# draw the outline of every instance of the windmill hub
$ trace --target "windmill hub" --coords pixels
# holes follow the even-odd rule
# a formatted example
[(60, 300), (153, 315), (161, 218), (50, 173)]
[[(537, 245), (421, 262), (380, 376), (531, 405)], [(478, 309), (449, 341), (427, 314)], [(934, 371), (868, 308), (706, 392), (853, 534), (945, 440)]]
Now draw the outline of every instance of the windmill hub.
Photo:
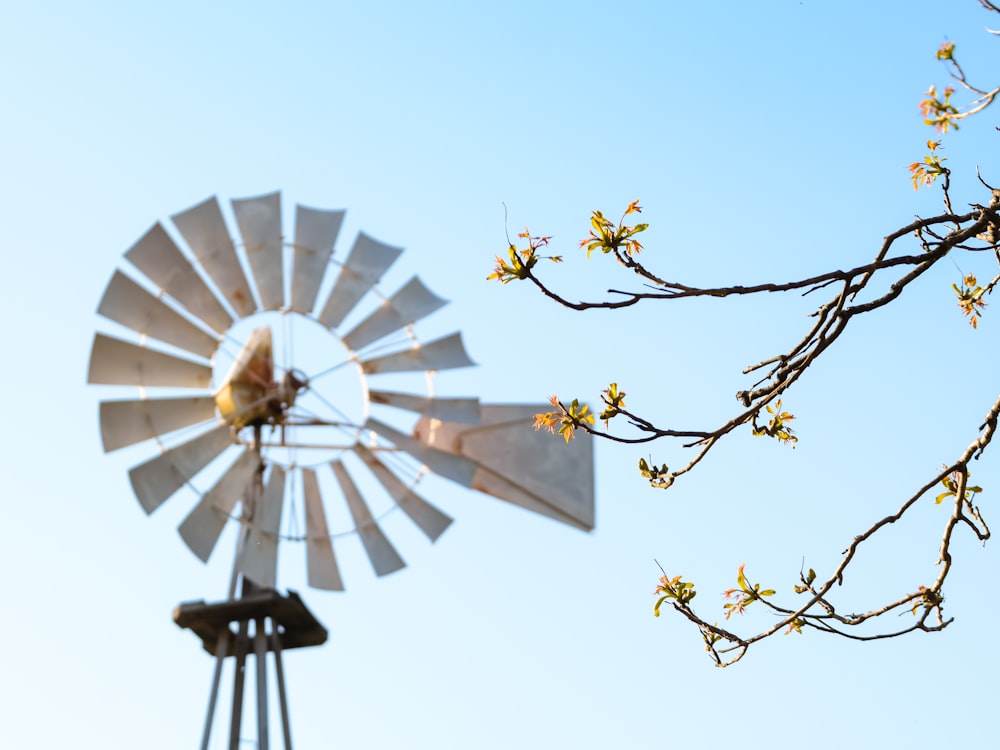
[[(240, 443), (252, 444), (254, 428), (263, 428), (261, 436), (269, 459), (287, 467), (291, 465), (318, 465), (334, 458), (355, 442), (367, 415), (365, 405), (367, 389), (359, 369), (339, 337), (307, 316), (288, 312), (264, 312), (255, 314), (235, 324), (217, 351), (213, 367), (213, 382), (217, 384), (213, 396), (217, 413), (230, 424)], [(244, 342), (240, 348), (232, 342)]]

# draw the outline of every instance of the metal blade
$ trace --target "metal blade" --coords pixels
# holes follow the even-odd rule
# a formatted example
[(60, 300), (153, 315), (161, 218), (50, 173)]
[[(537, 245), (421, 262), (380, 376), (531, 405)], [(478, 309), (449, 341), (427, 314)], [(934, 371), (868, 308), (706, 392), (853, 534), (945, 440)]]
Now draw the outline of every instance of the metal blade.
[(428, 537), (431, 541), (435, 541), (451, 524), (453, 519), (429, 503), (404, 484), (398, 477), (369, 450), (360, 444), (355, 444), (353, 450), (366, 464), (397, 504)]
[(259, 467), (259, 456), (248, 448), (243, 453), (219, 480), (214, 487), (205, 494), (179, 527), (179, 533), (191, 551), (203, 562), (207, 562), (238, 500), (243, 498)]
[(434, 371), (475, 365), (465, 351), (460, 332), (422, 345), (417, 345), (411, 349), (361, 362), (364, 371), (369, 375), (393, 372), (428, 370)]
[(192, 314), (220, 334), (232, 325), (232, 318), (161, 225), (157, 223), (134, 245), (125, 253), (125, 257), (139, 270)]
[(350, 332), (342, 338), (350, 349), (356, 351), (369, 344), (409, 325), (443, 307), (448, 301), (436, 296), (426, 288), (419, 278), (414, 277)]
[(281, 221), (280, 193), (276, 192), (263, 196), (231, 201), (239, 230), (243, 240), (244, 248), (256, 286), (262, 308), (266, 310), (280, 309), (284, 303), (284, 290)]
[(413, 430), (417, 438), (430, 446), (469, 458), (480, 466), (472, 481), (473, 488), (583, 530), (593, 530), (595, 520), (593, 450), (593, 439), (584, 433), (567, 445), (531, 428), (534, 414), (548, 410), (548, 405), (506, 405), (482, 405), (482, 423), (476, 427), (422, 418)]
[(155, 458), (131, 469), (129, 475), (134, 493), (147, 514), (151, 513), (233, 443), (231, 432), (227, 425), (221, 425), (192, 440), (166, 451)]
[(405, 563), (377, 525), (360, 493), (341, 462), (335, 460), (331, 465), (342, 490), (363, 545), (377, 576), (381, 577), (405, 567)]
[(316, 474), (312, 469), (302, 468), (302, 475), (305, 504), (307, 541), (307, 572), (309, 586), (327, 590), (343, 591), (344, 587), (336, 560), (323, 506)]
[(402, 248), (390, 246), (377, 241), (362, 232), (358, 236), (326, 302), (318, 319), (321, 324), (331, 329), (336, 328), (364, 295), (376, 284), (383, 274), (402, 252)]
[(123, 273), (116, 271), (106, 289), (98, 309), (98, 313), (137, 332), (181, 348), (207, 359), (211, 358), (220, 340), (201, 330)]
[(210, 367), (169, 355), (98, 333), (94, 339), (91, 354), (88, 384), (102, 384), (191, 388), (209, 388), (212, 372)]
[(437, 474), (464, 486), (471, 487), (478, 464), (471, 459), (441, 450), (402, 433), (370, 417), (366, 422), (365, 428), (373, 431), (385, 438), (398, 448), (420, 460), (431, 470)]
[(240, 568), (243, 574), (256, 584), (263, 587), (272, 588), (276, 586), (277, 559), (280, 525), (283, 504), (286, 474), (280, 466), (273, 465), (271, 470), (269, 479), (262, 500), (262, 506), (255, 508), (247, 542), (244, 547)]
[(215, 418), (215, 407), (213, 397), (183, 398), (106, 401), (100, 403), (100, 422), (104, 451), (109, 452)]
[(199, 204), (172, 216), (173, 221), (205, 271), (241, 319), (255, 312), (255, 303), (216, 198), (213, 196)]
[(296, 209), (294, 261), (291, 284), (291, 310), (309, 315), (315, 306), (317, 297), (345, 212), (320, 210), (297, 205)]
[(454, 422), (473, 424), (478, 424), (480, 420), (480, 407), (478, 398), (438, 398), (420, 397), (416, 395), (394, 392), (371, 390), (369, 396), (371, 403), (382, 404), (414, 412), (433, 418)]

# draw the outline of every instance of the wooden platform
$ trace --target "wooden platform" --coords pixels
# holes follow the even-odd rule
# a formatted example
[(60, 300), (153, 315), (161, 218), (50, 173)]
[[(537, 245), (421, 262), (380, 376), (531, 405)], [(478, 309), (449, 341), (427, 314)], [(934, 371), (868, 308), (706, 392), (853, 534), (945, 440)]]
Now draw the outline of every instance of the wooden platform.
[[(295, 591), (289, 591), (284, 595), (272, 589), (253, 592), (239, 599), (206, 604), (204, 600), (182, 603), (175, 608), (173, 616), (175, 623), (180, 627), (192, 630), (202, 641), (204, 649), (214, 656), (220, 636), (226, 628), (235, 637), (237, 631), (231, 625), (247, 621), (271, 618), (273, 631), (280, 635), (280, 648), (284, 650), (321, 645), (327, 640), (328, 633), (326, 629), (307, 608)], [(272, 650), (272, 643), (268, 638), (268, 650)]]

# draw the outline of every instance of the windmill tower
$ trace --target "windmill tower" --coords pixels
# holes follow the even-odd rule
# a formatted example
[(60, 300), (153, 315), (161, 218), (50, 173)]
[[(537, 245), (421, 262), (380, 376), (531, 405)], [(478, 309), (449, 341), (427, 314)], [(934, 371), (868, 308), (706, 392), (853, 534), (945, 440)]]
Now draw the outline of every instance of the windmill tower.
[[(278, 546), (298, 542), (305, 550), (308, 585), (337, 592), (345, 589), (335, 547), (338, 539), (356, 535), (378, 577), (406, 566), (380, 524), (399, 510), (433, 543), (453, 520), (418, 493), (418, 485), (428, 472), (586, 531), (594, 527), (593, 446), (586, 438), (565, 446), (530, 429), (531, 419), (544, 405), (487, 405), (472, 397), (437, 397), (432, 386), (434, 372), (472, 365), (459, 332), (422, 343), (414, 324), (446, 305), (415, 276), (390, 294), (381, 292), (378, 282), (403, 251), (359, 232), (345, 255), (334, 251), (345, 212), (296, 206), (292, 242), (285, 242), (279, 192), (231, 202), (240, 241), (234, 241), (220, 204), (214, 197), (172, 216), (171, 231), (158, 222), (124, 254), (128, 271), (115, 270), (97, 310), (116, 330), (94, 335), (88, 383), (130, 389), (128, 397), (100, 402), (100, 428), (105, 452), (147, 443), (151, 457), (129, 470), (130, 483), (143, 510), (150, 515), (168, 499), (183, 498), (193, 506), (179, 527), (180, 536), (195, 556), (207, 563), (228, 525), (236, 528), (236, 546), (226, 599), (181, 603), (173, 616), (178, 625), (192, 630), (216, 659), (201, 747), (209, 747), (224, 664), (234, 665), (229, 747), (237, 748), (241, 737), (247, 657), (254, 655), (258, 748), (269, 747), (267, 659), (273, 659), (285, 748), (292, 748), (282, 652), (324, 643), (328, 633), (296, 593), (277, 590)], [(399, 389), (398, 382), (416, 376), (424, 385), (423, 393)]]

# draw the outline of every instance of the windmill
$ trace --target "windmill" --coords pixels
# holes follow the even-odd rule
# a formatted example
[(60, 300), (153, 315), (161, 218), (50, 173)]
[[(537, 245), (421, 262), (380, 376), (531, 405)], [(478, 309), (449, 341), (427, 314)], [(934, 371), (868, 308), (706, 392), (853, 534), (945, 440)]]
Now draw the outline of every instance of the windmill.
[[(182, 540), (198, 558), (207, 563), (228, 525), (236, 528), (236, 546), (226, 599), (181, 603), (174, 612), (175, 623), (196, 633), (216, 660), (201, 747), (209, 745), (224, 663), (234, 661), (230, 748), (240, 744), (245, 669), (249, 654), (255, 655), (258, 748), (269, 747), (267, 655), (274, 661), (284, 745), (292, 747), (281, 652), (325, 643), (327, 632), (295, 591), (277, 591), (278, 546), (295, 542), (304, 547), (308, 585), (322, 590), (345, 590), (334, 541), (356, 535), (377, 577), (406, 566), (381, 525), (386, 516), (400, 511), (433, 543), (453, 521), (417, 491), (428, 472), (585, 531), (594, 527), (593, 445), (585, 438), (564, 446), (530, 429), (531, 417), (545, 406), (480, 403), (475, 397), (437, 397), (432, 376), (438, 371), (473, 365), (458, 332), (422, 343), (414, 324), (446, 305), (415, 276), (387, 295), (378, 283), (403, 251), (359, 232), (346, 253), (334, 252), (345, 212), (296, 206), (292, 242), (285, 242), (279, 192), (230, 202), (240, 241), (236, 242), (215, 196), (172, 216), (172, 230), (157, 222), (124, 255), (127, 270), (115, 270), (97, 309), (115, 331), (94, 334), (88, 383), (130, 389), (129, 396), (100, 402), (100, 429), (105, 452), (148, 445), (148, 457), (128, 471), (132, 488), (143, 510), (150, 515), (168, 500), (184, 498), (192, 508), (178, 528)], [(420, 379), (423, 392), (400, 389), (399, 382)]]

